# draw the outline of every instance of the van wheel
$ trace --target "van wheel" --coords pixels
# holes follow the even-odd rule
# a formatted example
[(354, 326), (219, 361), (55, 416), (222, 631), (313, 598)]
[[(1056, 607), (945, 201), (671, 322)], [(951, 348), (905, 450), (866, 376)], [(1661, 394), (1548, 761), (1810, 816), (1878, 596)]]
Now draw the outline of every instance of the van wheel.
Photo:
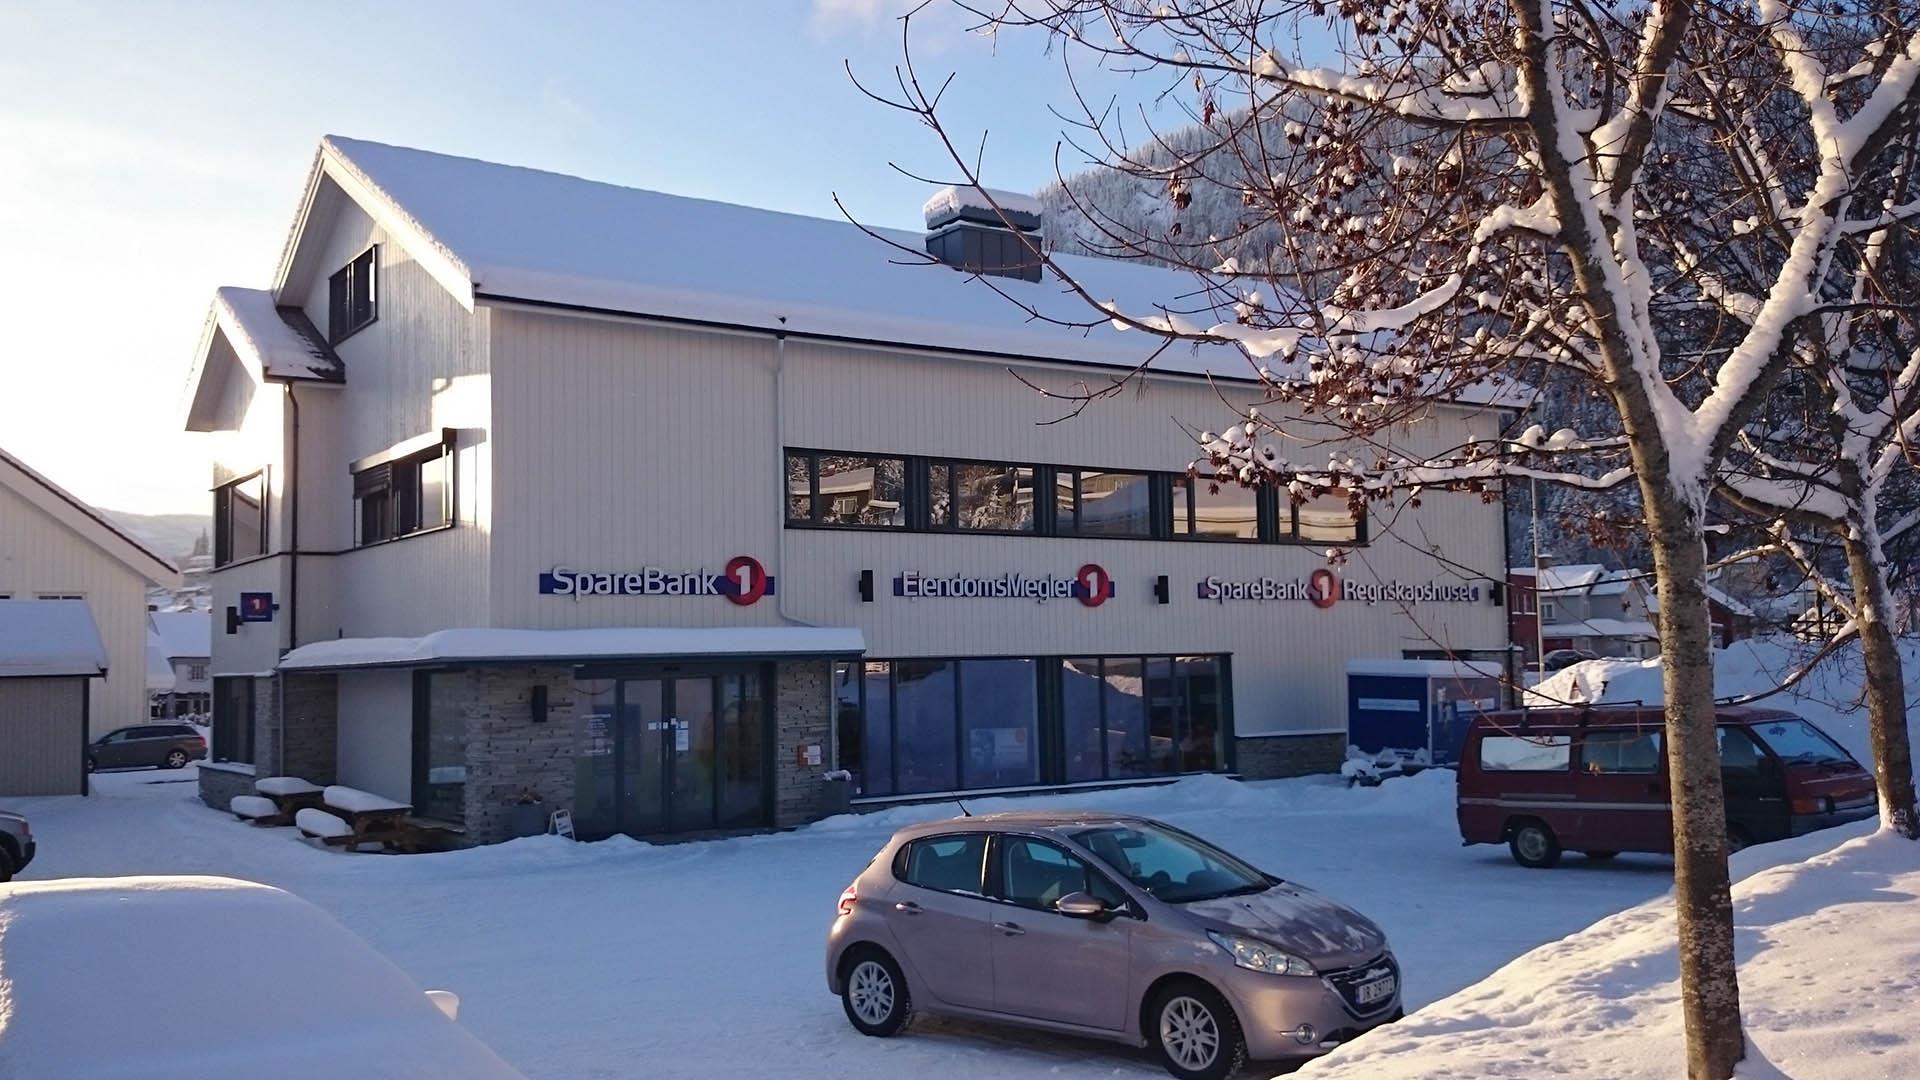
[(1148, 1011), (1148, 1035), (1168, 1074), (1185, 1080), (1223, 1080), (1239, 1072), (1246, 1062), (1248, 1050), (1242, 1030), (1229, 1004), (1205, 983), (1184, 980), (1170, 984), (1156, 994)]
[(1558, 864), (1562, 851), (1561, 846), (1551, 829), (1542, 822), (1535, 820), (1523, 820), (1511, 826), (1509, 837), (1510, 852), (1517, 863), (1528, 868), (1550, 868)]
[(1590, 850), (1582, 853), (1587, 859), (1595, 861), (1603, 861), (1610, 860), (1616, 857), (1618, 853), (1617, 851), (1604, 850)]
[(849, 958), (842, 981), (843, 1006), (850, 1023), (863, 1034), (875, 1037), (889, 1037), (901, 1031), (911, 1018), (912, 1004), (905, 980), (897, 964), (883, 950), (867, 946)]

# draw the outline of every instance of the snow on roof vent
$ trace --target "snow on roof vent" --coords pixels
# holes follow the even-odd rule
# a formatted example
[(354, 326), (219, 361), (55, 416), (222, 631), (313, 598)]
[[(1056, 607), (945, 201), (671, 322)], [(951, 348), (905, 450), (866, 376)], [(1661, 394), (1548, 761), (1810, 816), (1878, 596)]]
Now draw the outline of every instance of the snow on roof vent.
[(1020, 194), (972, 186), (947, 186), (935, 192), (922, 207), (927, 230), (926, 250), (941, 262), (970, 272), (1017, 278), (1037, 282), (1041, 276), (1041, 265), (1035, 253), (1041, 242), (1042, 206), (1036, 198)]

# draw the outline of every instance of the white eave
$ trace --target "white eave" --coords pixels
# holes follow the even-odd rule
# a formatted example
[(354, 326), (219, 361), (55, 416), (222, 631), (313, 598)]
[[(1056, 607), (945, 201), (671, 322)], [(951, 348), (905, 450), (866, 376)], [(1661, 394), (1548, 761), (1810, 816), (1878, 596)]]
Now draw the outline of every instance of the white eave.
[(279, 307), (269, 291), (228, 286), (217, 288), (206, 319), (189, 383), (186, 428), (192, 431), (222, 430), (220, 407), (232, 379), (244, 376), (256, 385), (269, 382), (339, 385), (345, 382), (345, 366), (299, 307)]
[(551, 630), (492, 628), (462, 628), (439, 631), (417, 638), (353, 638), (316, 642), (290, 650), (279, 662), (280, 671), (311, 670), (315, 671), (469, 663), (569, 663), (639, 659), (688, 658), (793, 658), (858, 657), (866, 648), (860, 629), (804, 626), (760, 626), (716, 628), (664, 628), (630, 627)]

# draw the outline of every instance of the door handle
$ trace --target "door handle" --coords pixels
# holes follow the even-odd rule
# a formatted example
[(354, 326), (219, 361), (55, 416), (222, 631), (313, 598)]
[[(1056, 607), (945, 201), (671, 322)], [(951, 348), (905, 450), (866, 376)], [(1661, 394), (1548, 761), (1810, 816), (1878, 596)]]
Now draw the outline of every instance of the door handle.
[(909, 915), (919, 915), (923, 910), (919, 904), (909, 901), (897, 902), (894, 906), (896, 911), (902, 913)]
[(1017, 924), (1010, 922), (997, 922), (992, 925), (1004, 934), (1008, 936), (1016, 936), (1023, 935), (1027, 932)]

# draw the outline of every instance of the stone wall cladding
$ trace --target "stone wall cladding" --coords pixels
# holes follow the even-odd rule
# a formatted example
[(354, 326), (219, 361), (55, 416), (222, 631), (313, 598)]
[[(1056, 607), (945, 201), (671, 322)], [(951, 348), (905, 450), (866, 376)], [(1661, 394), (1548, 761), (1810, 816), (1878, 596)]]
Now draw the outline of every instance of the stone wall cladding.
[[(777, 827), (787, 827), (818, 819), (822, 812), (824, 774), (835, 766), (832, 755), (832, 712), (830, 706), (830, 664), (826, 661), (799, 661), (777, 663), (773, 698), (776, 724), (774, 762), (774, 822)], [(821, 747), (822, 763), (817, 766), (804, 764), (800, 755), (803, 747), (813, 743)]]
[(255, 776), (249, 773), (236, 772), (223, 769), (202, 767), (198, 774), (199, 797), (208, 807), (225, 812), (229, 810), (231, 800), (234, 796), (254, 793)]
[(284, 712), (281, 730), (284, 741), (283, 755), (258, 759), (264, 775), (275, 774), (299, 777), (320, 785), (333, 784), (337, 778), (338, 678), (331, 673), (290, 673), (281, 676)]
[(1343, 733), (1326, 735), (1272, 736), (1236, 739), (1237, 772), (1248, 779), (1264, 779), (1338, 772), (1345, 757), (1348, 737)]
[[(467, 774), (463, 797), (466, 844), (493, 843), (509, 839), (511, 807), (526, 793), (538, 794), (548, 811), (571, 807), (575, 792), (576, 727), (573, 714), (574, 680), (570, 667), (492, 667), (465, 672), (465, 680), (435, 679), (435, 689), (460, 693), (465, 702), (467, 741)], [(539, 724), (530, 719), (531, 690), (534, 685), (547, 686), (547, 719)]]

